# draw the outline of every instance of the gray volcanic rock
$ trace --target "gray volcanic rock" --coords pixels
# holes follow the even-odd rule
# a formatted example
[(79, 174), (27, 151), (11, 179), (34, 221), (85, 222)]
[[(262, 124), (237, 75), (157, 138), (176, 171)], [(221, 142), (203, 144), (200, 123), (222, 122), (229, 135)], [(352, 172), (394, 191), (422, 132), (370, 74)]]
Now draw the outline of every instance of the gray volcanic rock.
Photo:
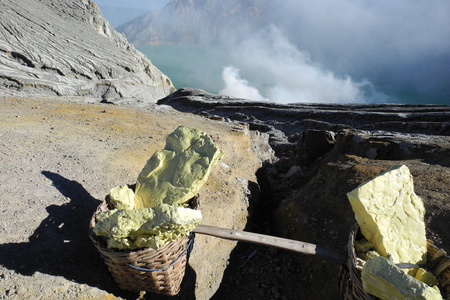
[(286, 105), (263, 101), (253, 101), (212, 94), (197, 89), (183, 88), (157, 102), (161, 104), (167, 104), (181, 111), (194, 113), (216, 118), (235, 120), (249, 124), (250, 129), (268, 133), (270, 137), (270, 142), (275, 151), (282, 150), (285, 146), (297, 143), (301, 133), (306, 130), (325, 130), (335, 132), (345, 129), (354, 129), (375, 132), (379, 131), (394, 132), (406, 134), (421, 134), (443, 136), (450, 136), (450, 107), (445, 105), (409, 105), (387, 104), (309, 104), (299, 103)]
[(28, 0), (18, 1), (6, 0), (0, 2), (0, 90), (3, 94), (20, 92), (49, 95), (68, 96), (82, 96), (114, 101), (130, 98), (144, 99), (149, 103), (167, 95), (175, 90), (169, 78), (159, 70), (141, 53), (128, 43), (124, 36), (116, 32), (102, 16), (96, 4), (89, 0), (77, 0), (73, 1), (61, 0)]
[[(168, 299), (154, 294), (140, 295), (119, 290), (90, 242), (85, 227), (97, 205), (110, 188), (125, 183), (133, 183), (149, 154), (163, 146), (166, 135), (182, 124), (199, 128), (211, 134), (225, 152), (224, 163), (215, 168), (200, 194), (201, 208), (206, 224), (257, 232), (312, 243), (344, 253), (350, 227), (356, 222), (345, 193), (395, 164), (406, 164), (414, 175), (415, 191), (423, 199), (426, 209), (427, 236), (443, 249), (450, 250), (450, 200), (448, 196), (450, 181), (450, 138), (447, 131), (449, 106), (357, 105), (353, 106), (285, 105), (228, 98), (209, 94), (199, 90), (183, 89), (159, 101), (160, 105), (149, 105), (144, 109), (64, 102), (65, 97), (41, 99), (30, 97), (1, 97), (0, 136), (2, 148), (0, 176), (3, 183), (0, 187), (2, 198), (0, 233), (0, 298), (37, 298), (41, 297), (89, 299), (122, 297), (128, 299)], [(338, 272), (342, 262), (315, 256), (309, 256), (252, 244), (233, 242), (198, 234), (178, 299), (342, 299), (338, 286)], [(171, 105), (188, 113), (180, 113), (166, 105)], [(276, 157), (272, 157), (270, 146), (276, 150)], [(190, 113), (206, 116), (201, 118)]]

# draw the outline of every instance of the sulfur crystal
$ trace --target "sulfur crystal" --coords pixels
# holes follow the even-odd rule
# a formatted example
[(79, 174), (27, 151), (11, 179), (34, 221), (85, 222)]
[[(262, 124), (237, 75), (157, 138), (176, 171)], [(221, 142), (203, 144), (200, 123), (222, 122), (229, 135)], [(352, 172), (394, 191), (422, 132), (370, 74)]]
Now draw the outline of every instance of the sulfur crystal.
[(184, 204), (194, 197), (207, 180), (212, 168), (220, 162), (223, 156), (223, 152), (217, 147), (209, 136), (203, 132), (194, 128), (185, 126), (180, 126), (172, 133), (167, 137), (165, 148), (154, 153), (147, 162), (145, 166), (138, 176), (135, 195), (135, 208), (150, 207), (154, 207), (162, 203), (174, 205), (179, 204)]
[(97, 222), (94, 228), (94, 233), (98, 236), (105, 236), (108, 248), (123, 249), (133, 249), (149, 247), (156, 249), (166, 244), (177, 240), (188, 235), (200, 222), (202, 218), (201, 211), (182, 207), (177, 207), (165, 204), (161, 204), (154, 208), (145, 208), (129, 210), (123, 209), (116, 209), (101, 213), (96, 216)]
[[(395, 166), (372, 180), (366, 182), (347, 194), (356, 219), (365, 238), (373, 244), (375, 250), (383, 257), (390, 255), (395, 263), (411, 263), (418, 264), (426, 262), (427, 244), (426, 239), (424, 217), (425, 210), (422, 200), (415, 194), (412, 176), (406, 166)], [(409, 270), (410, 274), (414, 276), (416, 270)]]

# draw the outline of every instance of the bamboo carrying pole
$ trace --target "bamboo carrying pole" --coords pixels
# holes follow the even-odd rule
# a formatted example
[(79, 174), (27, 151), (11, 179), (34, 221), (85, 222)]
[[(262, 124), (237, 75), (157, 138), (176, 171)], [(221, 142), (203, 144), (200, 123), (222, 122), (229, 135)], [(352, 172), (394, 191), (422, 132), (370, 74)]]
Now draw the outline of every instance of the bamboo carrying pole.
[(275, 247), (283, 249), (310, 255), (318, 255), (339, 260), (344, 263), (347, 258), (345, 254), (341, 253), (309, 243), (277, 237), (266, 235), (242, 231), (206, 225), (199, 225), (192, 231), (195, 233), (208, 235), (230, 240), (249, 242), (262, 245)]

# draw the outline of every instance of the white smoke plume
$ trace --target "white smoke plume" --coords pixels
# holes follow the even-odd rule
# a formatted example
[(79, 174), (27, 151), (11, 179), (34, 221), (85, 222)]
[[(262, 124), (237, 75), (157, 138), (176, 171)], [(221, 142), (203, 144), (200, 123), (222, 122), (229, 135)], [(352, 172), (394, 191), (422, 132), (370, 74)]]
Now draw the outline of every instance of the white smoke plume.
[(308, 53), (299, 50), (289, 42), (286, 36), (273, 25), (257, 34), (246, 39), (232, 52), (235, 61), (246, 74), (245, 78), (252, 78), (250, 83), (240, 77), (238, 68), (225, 67), (222, 77), (227, 87), (219, 92), (231, 96), (259, 100), (266, 99), (276, 102), (284, 103), (297, 102), (325, 102), (344, 103), (373, 101), (376, 95), (379, 101), (386, 101), (388, 97), (375, 93), (369, 82), (365, 81), (356, 82), (348, 76), (341, 77), (313, 62)]
[(240, 98), (259, 101), (262, 100), (267, 100), (261, 95), (257, 89), (250, 85), (246, 79), (242, 79), (239, 74), (239, 69), (232, 66), (225, 66), (222, 73), (222, 78), (225, 83), (225, 88), (219, 91), (219, 94), (224, 95)]
[[(200, 87), (214, 93), (221, 90), (233, 96), (242, 95), (242, 91), (252, 91), (253, 98), (259, 97), (281, 102), (389, 102), (450, 104), (450, 0), (332, 0), (286, 0), (282, 1), (254, 0), (240, 2), (253, 3), (262, 10), (251, 10), (251, 17), (261, 21), (253, 26), (246, 26), (245, 18), (224, 28), (218, 26), (219, 35), (213, 44), (221, 54), (207, 62), (207, 57), (201, 57), (208, 69), (200, 69), (198, 64), (190, 64), (192, 68), (185, 78), (199, 77), (204, 84)], [(217, 0), (204, 7), (224, 8)], [(220, 15), (225, 18), (221, 11), (208, 12), (207, 16)], [(228, 69), (231, 64), (236, 69)], [(270, 23), (275, 24), (264, 29)], [(196, 0), (189, 3), (203, 1)]]
[(277, 25), (288, 36), (290, 41), (303, 51), (307, 51), (313, 55), (314, 61), (318, 61), (334, 72), (350, 74), (354, 78), (366, 78), (374, 84), (392, 92), (406, 89), (440, 94), (442, 102), (450, 84), (450, 34), (450, 0), (399, 0), (395, 1), (385, 0), (372, 1), (368, 0), (337, 0), (333, 1), (321, 0), (286, 0), (278, 2), (275, 19), (280, 21)]

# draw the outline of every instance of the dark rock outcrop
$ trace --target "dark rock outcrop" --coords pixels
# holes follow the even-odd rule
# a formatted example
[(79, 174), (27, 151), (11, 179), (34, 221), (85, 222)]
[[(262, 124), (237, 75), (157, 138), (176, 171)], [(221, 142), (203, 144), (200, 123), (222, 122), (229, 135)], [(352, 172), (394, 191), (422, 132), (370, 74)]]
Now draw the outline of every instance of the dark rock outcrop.
[(437, 136), (450, 136), (450, 107), (445, 105), (414, 105), (380, 104), (291, 104), (286, 105), (262, 101), (253, 101), (212, 94), (196, 89), (183, 88), (157, 102), (161, 104), (167, 104), (181, 111), (239, 121), (249, 124), (250, 129), (269, 133), (271, 137), (271, 145), (277, 150), (284, 145), (298, 142), (300, 132), (311, 129), (337, 132), (344, 129), (353, 129), (361, 131), (369, 131), (382, 137), (383, 132), (393, 132), (414, 138), (421, 134)]
[(81, 96), (100, 99), (107, 101), (119, 101), (129, 98), (135, 98), (144, 102), (152, 102), (173, 92), (174, 88), (169, 78), (162, 73), (141, 53), (128, 43), (124, 36), (116, 32), (102, 16), (95, 3), (89, 0), (64, 1), (60, 0), (30, 0), (18, 1), (6, 0), (0, 2), (0, 91), (5, 94), (19, 92), (36, 94), (66, 96)]

